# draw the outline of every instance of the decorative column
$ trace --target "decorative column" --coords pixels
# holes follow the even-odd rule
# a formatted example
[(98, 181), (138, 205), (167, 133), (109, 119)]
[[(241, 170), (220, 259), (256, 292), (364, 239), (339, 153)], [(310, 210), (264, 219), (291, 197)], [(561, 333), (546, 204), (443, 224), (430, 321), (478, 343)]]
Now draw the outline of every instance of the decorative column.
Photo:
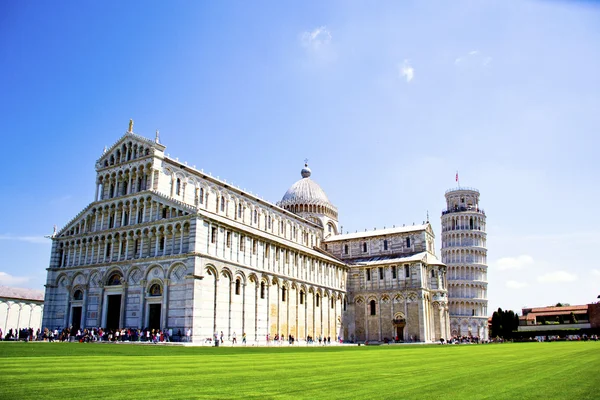
[(100, 282), (99, 286), (101, 289), (99, 299), (98, 309), (97, 322), (96, 326), (101, 327), (102, 325), (102, 316), (104, 312), (103, 307), (105, 291), (104, 284)]
[(126, 315), (125, 316), (126, 311), (126, 307), (128, 290), (128, 286), (127, 282), (122, 282), (122, 295), (120, 307), (120, 312), (119, 327), (120, 329), (125, 327)]
[(87, 325), (87, 308), (88, 298), (89, 286), (87, 283), (84, 287), (83, 285), (84, 293), (82, 309), (82, 319), (81, 326), (82, 324), (82, 329), (85, 329)]
[(64, 321), (63, 328), (65, 328), (69, 327), (70, 317), (71, 296), (71, 290), (72, 286), (67, 285), (69, 286), (64, 286), (67, 291), (67, 298), (64, 316)]
[(145, 328), (145, 324), (146, 304), (146, 293), (147, 289), (146, 287), (147, 281), (143, 279), (141, 279), (139, 284), (141, 288), (141, 310), (139, 322), (139, 329), (141, 329)]
[(164, 279), (163, 294), (162, 302), (161, 319), (161, 329), (164, 330), (168, 328), (168, 302), (169, 284), (170, 280), (168, 279)]

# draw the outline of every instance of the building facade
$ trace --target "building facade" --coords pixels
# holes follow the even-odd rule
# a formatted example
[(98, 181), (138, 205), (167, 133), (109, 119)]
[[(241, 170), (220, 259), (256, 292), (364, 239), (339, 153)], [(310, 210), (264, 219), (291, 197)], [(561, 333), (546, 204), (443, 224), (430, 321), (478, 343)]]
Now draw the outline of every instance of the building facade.
[(487, 313), (487, 253), (486, 230), (486, 214), (479, 206), (479, 193), (478, 189), (458, 187), (447, 191), (445, 195), (447, 207), (442, 213), (441, 219), (442, 233), (442, 246), (441, 250), (442, 262), (448, 267), (448, 283), (450, 323), (452, 336), (476, 336), (483, 340), (488, 340)]
[(44, 296), (43, 292), (36, 290), (0, 286), (0, 329), (5, 336), (12, 328), (13, 332), (17, 332), (21, 329), (30, 328), (35, 332), (41, 327), (44, 308), (43, 300)]
[[(361, 340), (381, 340), (398, 336), (400, 340), (430, 341), (448, 337), (445, 266), (439, 262), (427, 244), (433, 234), (429, 225), (397, 232), (363, 236), (371, 243), (385, 236), (390, 241), (389, 262), (372, 265), (389, 275), (392, 266), (409, 265), (411, 280), (398, 278), (403, 274), (390, 275), (378, 288), (361, 283), (348, 274), (365, 273), (365, 268), (353, 264), (353, 259), (333, 250), (345, 243), (352, 247), (360, 238), (351, 239), (338, 233), (338, 213), (319, 185), (311, 179), (311, 172), (307, 165), (301, 171), (301, 179), (288, 190), (279, 203), (273, 204), (167, 156), (157, 136), (154, 141), (135, 134), (130, 121), (130, 129), (96, 161), (96, 192), (94, 200), (54, 236), (45, 294), (44, 327), (152, 328), (191, 331), (192, 341), (201, 342), (222, 332), (227, 339), (246, 333), (249, 342), (260, 343), (277, 335), (299, 339), (324, 337)], [(370, 301), (377, 299), (375, 311), (384, 321), (377, 325), (364, 316)], [(408, 234), (415, 238), (412, 247), (402, 249), (397, 245)], [(374, 248), (368, 254), (376, 256)]]

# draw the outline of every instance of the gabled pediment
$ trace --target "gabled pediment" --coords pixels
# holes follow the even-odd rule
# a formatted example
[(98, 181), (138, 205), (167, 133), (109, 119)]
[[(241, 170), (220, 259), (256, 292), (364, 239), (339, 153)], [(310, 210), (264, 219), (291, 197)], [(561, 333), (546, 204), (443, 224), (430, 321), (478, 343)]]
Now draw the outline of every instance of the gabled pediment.
[(160, 154), (164, 153), (166, 147), (158, 142), (158, 137), (154, 140), (149, 139), (131, 132), (126, 132), (121, 138), (103, 152), (102, 156), (96, 161), (96, 170), (130, 161), (143, 157)]
[(435, 237), (435, 235), (432, 227), (430, 223), (428, 221), (426, 224), (426, 232), (430, 235), (434, 237)]

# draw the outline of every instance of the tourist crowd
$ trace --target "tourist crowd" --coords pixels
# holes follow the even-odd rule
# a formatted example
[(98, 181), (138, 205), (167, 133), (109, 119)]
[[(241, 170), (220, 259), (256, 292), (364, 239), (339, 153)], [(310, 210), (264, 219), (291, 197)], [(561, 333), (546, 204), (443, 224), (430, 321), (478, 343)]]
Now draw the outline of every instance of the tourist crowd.
[(176, 341), (181, 341), (185, 340), (180, 329), (174, 334), (172, 329), (159, 330), (146, 328), (142, 329), (129, 328), (125, 329), (108, 329), (102, 328), (76, 329), (71, 328), (57, 329), (53, 330), (46, 328), (35, 331), (31, 328), (15, 329), (10, 329), (4, 334), (0, 328), (0, 340), (13, 341), (42, 341), (55, 342), (55, 341), (66, 342), (150, 342), (154, 343)]

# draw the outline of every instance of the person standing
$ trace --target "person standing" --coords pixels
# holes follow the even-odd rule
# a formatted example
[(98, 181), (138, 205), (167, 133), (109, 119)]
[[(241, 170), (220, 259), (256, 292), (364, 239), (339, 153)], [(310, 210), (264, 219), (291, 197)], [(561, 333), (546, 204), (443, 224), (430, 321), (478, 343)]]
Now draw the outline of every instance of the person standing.
[(237, 333), (233, 332), (232, 339), (232, 344), (237, 344), (237, 339), (236, 334)]
[(244, 331), (242, 338), (242, 344), (246, 345), (246, 334)]
[(220, 343), (223, 344), (223, 337), (224, 335), (222, 330), (220, 333)]

